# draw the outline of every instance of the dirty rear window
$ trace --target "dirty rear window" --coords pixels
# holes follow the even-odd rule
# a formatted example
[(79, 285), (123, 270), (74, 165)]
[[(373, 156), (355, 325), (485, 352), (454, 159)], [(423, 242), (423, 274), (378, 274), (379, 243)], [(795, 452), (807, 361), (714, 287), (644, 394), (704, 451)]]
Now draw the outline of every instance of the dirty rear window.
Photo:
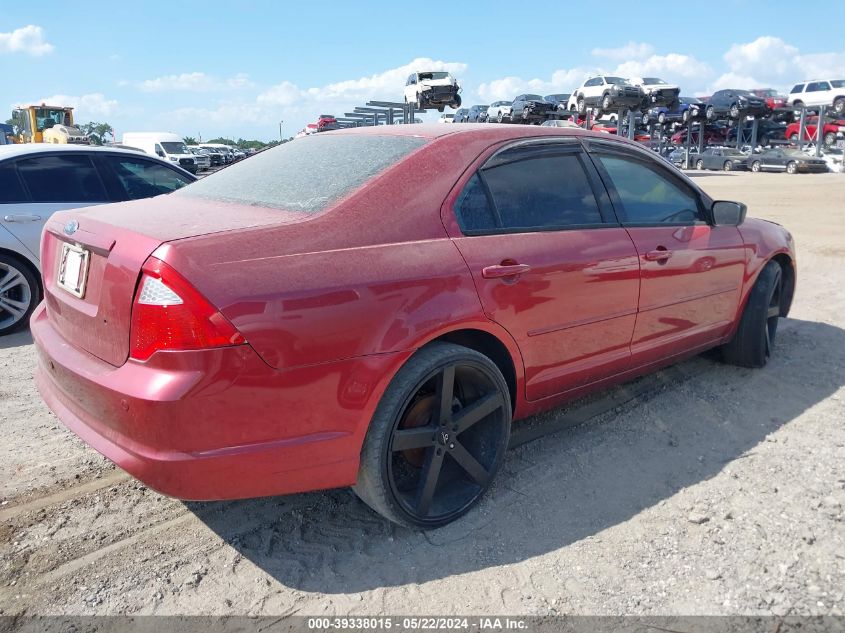
[(316, 134), (309, 137), (299, 138), (253, 156), (194, 183), (171, 195), (195, 197), (310, 213), (317, 213), (426, 143), (426, 139), (402, 136), (379, 136)]

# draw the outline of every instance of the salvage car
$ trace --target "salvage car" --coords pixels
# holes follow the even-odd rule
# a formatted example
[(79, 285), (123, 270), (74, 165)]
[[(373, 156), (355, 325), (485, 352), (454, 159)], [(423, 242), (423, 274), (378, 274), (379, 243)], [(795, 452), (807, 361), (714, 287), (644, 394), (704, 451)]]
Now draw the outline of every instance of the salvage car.
[(575, 100), (576, 108), (579, 114), (585, 114), (588, 107), (595, 108), (605, 112), (615, 108), (638, 108), (644, 104), (644, 94), (641, 88), (633, 85), (624, 78), (611, 76), (599, 76), (587, 79), (575, 92), (573, 96)]
[(736, 149), (720, 147), (708, 148), (695, 158), (695, 165), (697, 170), (719, 170), (726, 171), (743, 170), (747, 169), (746, 159), (747, 155)]
[(511, 122), (533, 123), (538, 124), (547, 119), (550, 114), (554, 113), (558, 109), (554, 105), (548, 102), (542, 97), (536, 94), (523, 94), (516, 97), (511, 105)]
[(559, 94), (553, 94), (544, 96), (544, 100), (554, 105), (557, 110), (567, 110), (567, 105), (571, 95), (570, 93), (563, 93)]
[(474, 105), (469, 108), (464, 122), (468, 122), (473, 123), (478, 122), (482, 122), (481, 116), (484, 115), (486, 119), (486, 113), (489, 106), (487, 105)]
[(845, 115), (845, 79), (823, 79), (819, 80), (812, 80), (795, 85), (791, 90), (788, 96), (788, 104), (798, 109), (807, 108), (818, 111), (819, 106), (827, 106), (832, 108), (834, 113), (839, 116)]
[(756, 116), (760, 117), (767, 116), (770, 112), (765, 99), (756, 96), (748, 90), (732, 89), (717, 90), (709, 99), (705, 110), (706, 118), (710, 121), (728, 116), (733, 119), (748, 116)]
[(456, 79), (448, 72), (444, 71), (414, 72), (407, 78), (404, 93), (405, 103), (414, 104), (417, 109), (424, 110), (431, 108), (435, 108), (442, 113), (446, 106), (457, 109), (461, 106), (460, 86)]
[(468, 108), (459, 108), (455, 113), (451, 123), (462, 123), (467, 122), (467, 118), (469, 110)]
[[(770, 119), (759, 119), (757, 122), (758, 127), (757, 134), (757, 144), (761, 146), (768, 146), (774, 141), (786, 141), (787, 125)], [(728, 128), (727, 141), (735, 141), (737, 137), (737, 127), (735, 125)], [(744, 133), (747, 137), (750, 133), (751, 123), (745, 123)]]
[(431, 124), (344, 129), (283, 144), (169, 195), (146, 201), (57, 213), (46, 226), (42, 246), (45, 299), (32, 317), (39, 392), (60, 420), (90, 445), (156, 491), (187, 499), (231, 499), (351, 486), (370, 507), (401, 526), (432, 528), (451, 522), (473, 508), (494, 480), (508, 446), (511, 422), (715, 347), (730, 364), (762, 368), (771, 356), (779, 318), (788, 314), (796, 283), (793, 237), (777, 224), (747, 218), (743, 203), (714, 200), (663, 159), (634, 142), (577, 129), (518, 126), (448, 126)]
[(828, 171), (827, 163), (824, 159), (812, 157), (796, 149), (789, 149), (776, 148), (757, 154), (753, 154), (747, 158), (747, 163), (751, 172), (772, 171), (786, 172), (790, 174), (801, 173), (823, 173)]
[(150, 197), (171, 192), (195, 181), (195, 176), (167, 161), (133, 150), (115, 148), (64, 144), (16, 144), (0, 146), (0, 336), (26, 327), (28, 319), (43, 294), (39, 273), (41, 266), (39, 243), (44, 225), (54, 211)]
[[(823, 124), (823, 142), (824, 146), (829, 147), (833, 146), (837, 140), (845, 138), (845, 119), (838, 119), (828, 120), (826, 119)], [(804, 128), (803, 139), (806, 141), (815, 139), (818, 125), (818, 116), (813, 117), (807, 117)], [(785, 137), (794, 143), (799, 142), (800, 121), (787, 125), (784, 130)]]
[(494, 121), (498, 123), (509, 122), (511, 118), (512, 105), (512, 101), (499, 100), (492, 103), (487, 111), (487, 121)]
[(679, 103), (679, 98), (680, 90), (679, 86), (670, 84), (659, 78), (653, 77), (631, 77), (628, 81), (635, 86), (639, 87), (644, 94), (649, 105), (655, 105), (662, 104), (671, 110), (675, 109)]
[(786, 106), (788, 101), (787, 96), (781, 95), (776, 89), (769, 89), (757, 88), (750, 91), (754, 95), (764, 99), (769, 109), (773, 111)]
[(705, 105), (702, 101), (696, 98), (688, 97), (679, 97), (674, 109), (666, 106), (654, 106), (648, 109), (642, 116), (642, 124), (646, 125), (650, 123), (656, 122), (662, 125), (677, 122), (687, 123), (690, 118), (690, 109), (695, 108), (697, 113), (700, 108), (703, 118)]

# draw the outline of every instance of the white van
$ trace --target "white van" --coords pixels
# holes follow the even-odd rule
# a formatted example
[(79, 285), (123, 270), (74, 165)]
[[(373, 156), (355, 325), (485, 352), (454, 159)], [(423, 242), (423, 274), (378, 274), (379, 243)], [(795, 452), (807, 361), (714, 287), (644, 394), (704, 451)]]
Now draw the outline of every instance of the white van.
[(177, 164), (182, 168), (194, 174), (197, 174), (198, 166), (195, 156), (188, 148), (181, 137), (177, 134), (166, 132), (126, 132), (123, 136), (122, 144), (126, 146), (140, 149), (148, 154), (160, 157)]

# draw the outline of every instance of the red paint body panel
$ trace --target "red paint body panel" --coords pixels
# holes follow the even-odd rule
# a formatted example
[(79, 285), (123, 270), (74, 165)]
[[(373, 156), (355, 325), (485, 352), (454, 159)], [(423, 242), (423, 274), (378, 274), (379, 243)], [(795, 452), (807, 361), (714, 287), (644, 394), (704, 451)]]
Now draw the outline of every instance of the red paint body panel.
[[(522, 417), (716, 345), (730, 337), (749, 291), (765, 262), (780, 252), (795, 260), (791, 236), (777, 224), (748, 220), (740, 229), (704, 226), (640, 229), (619, 227), (472, 237), (462, 236), (450, 206), (476, 165), (505, 141), (548, 136), (608, 136), (570, 129), (466, 124), (462, 126), (406, 126), (345, 130), (326, 134), (415, 134), (431, 141), (326, 210), (314, 215), (181, 198), (165, 198), (58, 213), (46, 230), (43, 251), (46, 298), (30, 324), (39, 354), (37, 384), (46, 402), (68, 427), (113, 461), (157, 490), (186, 499), (221, 499), (296, 492), (349, 485), (355, 482), (360, 451), (371, 417), (391, 379), (417, 348), (450, 332), (475, 329), (496, 337), (507, 349), (515, 370), (515, 418)], [(132, 300), (143, 262), (152, 252), (179, 272), (239, 330), (247, 344), (196, 351), (157, 351), (145, 363), (127, 359)], [(91, 284), (82, 301), (55, 287), (56, 259), (62, 240), (77, 241), (92, 248)], [(482, 269), (513, 261), (531, 266), (519, 279), (484, 276)], [(674, 253), (665, 265), (645, 257), (661, 244)], [(67, 238), (61, 230), (71, 218), (80, 221), (80, 232)]]

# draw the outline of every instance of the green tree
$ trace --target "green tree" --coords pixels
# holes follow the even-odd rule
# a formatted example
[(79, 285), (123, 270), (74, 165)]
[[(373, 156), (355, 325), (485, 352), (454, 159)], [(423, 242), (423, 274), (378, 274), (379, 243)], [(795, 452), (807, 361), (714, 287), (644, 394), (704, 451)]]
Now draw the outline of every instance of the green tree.
[(103, 145), (104, 143), (114, 141), (114, 129), (109, 123), (89, 122), (87, 123), (78, 123), (77, 125), (89, 138), (91, 144), (98, 145)]
[(193, 137), (189, 136), (183, 138), (184, 143), (187, 145), (197, 145), (198, 143), (197, 139)]

